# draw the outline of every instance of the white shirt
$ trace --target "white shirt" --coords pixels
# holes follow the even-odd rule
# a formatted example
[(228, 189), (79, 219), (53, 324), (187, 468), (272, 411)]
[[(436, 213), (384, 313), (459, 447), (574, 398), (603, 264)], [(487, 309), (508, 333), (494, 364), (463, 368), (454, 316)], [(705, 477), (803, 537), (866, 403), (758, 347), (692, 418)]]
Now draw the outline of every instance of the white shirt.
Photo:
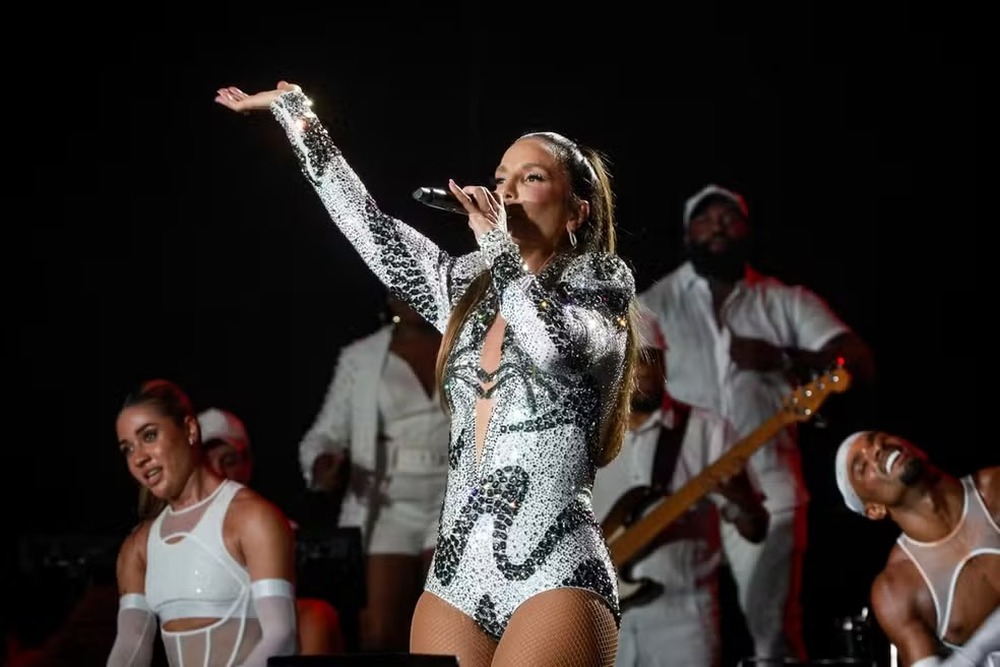
[[(631, 572), (638, 577), (647, 577), (665, 586), (663, 598), (704, 590), (714, 582), (720, 560), (719, 515), (713, 498), (705, 498), (694, 506), (685, 520), (692, 526), (691, 537), (671, 542), (658, 548), (635, 566)], [(653, 463), (661, 428), (674, 428), (675, 413), (657, 411), (638, 428), (627, 432), (619, 454), (610, 464), (598, 470), (592, 490), (594, 513), (599, 522), (603, 520), (620, 497), (630, 489), (651, 484)], [(726, 420), (705, 410), (692, 407), (669, 489), (678, 489), (723, 455), (738, 440), (735, 431)]]
[[(804, 287), (786, 285), (776, 279), (751, 272), (737, 284), (721, 308), (722, 327), (716, 325), (708, 283), (686, 262), (639, 295), (640, 302), (655, 314), (668, 345), (666, 356), (669, 392), (679, 400), (717, 412), (728, 419), (742, 436), (746, 436), (779, 411), (792, 389), (781, 373), (764, 373), (738, 369), (730, 358), (729, 347), (733, 336), (761, 339), (780, 347), (790, 347), (815, 351), (848, 328), (818, 295)], [(809, 500), (803, 479), (794, 423), (751, 457), (750, 469), (768, 499), (767, 506), (772, 511), (790, 508)]]
[[(394, 326), (390, 324), (342, 348), (319, 414), (299, 445), (299, 456), (306, 485), (312, 484), (312, 464), (320, 454), (349, 450), (352, 463), (375, 473), (377, 480), (367, 486), (363, 497), (349, 491), (345, 496), (340, 517), (341, 526), (367, 526), (372, 505), (384, 492), (396, 500), (439, 497), (444, 488), (448, 468), (449, 418), (441, 406), (437, 396), (429, 397), (411, 367), (389, 350)], [(391, 447), (383, 447), (382, 437), (389, 438)]]

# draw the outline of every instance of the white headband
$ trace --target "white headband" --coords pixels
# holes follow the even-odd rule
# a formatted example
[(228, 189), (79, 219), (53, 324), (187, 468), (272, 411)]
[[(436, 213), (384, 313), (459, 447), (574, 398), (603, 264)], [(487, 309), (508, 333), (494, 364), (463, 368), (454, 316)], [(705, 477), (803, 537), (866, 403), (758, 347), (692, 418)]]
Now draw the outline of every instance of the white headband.
[(849, 509), (860, 514), (864, 514), (864, 504), (854, 489), (850, 481), (850, 464), (848, 460), (848, 454), (851, 444), (858, 437), (864, 434), (868, 431), (857, 431), (848, 436), (842, 441), (836, 453), (835, 464), (836, 481), (845, 503)]

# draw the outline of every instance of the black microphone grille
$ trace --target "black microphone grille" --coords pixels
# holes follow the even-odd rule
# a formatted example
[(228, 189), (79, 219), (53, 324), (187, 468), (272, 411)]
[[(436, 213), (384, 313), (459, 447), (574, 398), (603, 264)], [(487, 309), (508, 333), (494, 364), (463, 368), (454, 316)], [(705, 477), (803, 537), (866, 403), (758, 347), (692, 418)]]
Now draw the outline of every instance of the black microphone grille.
[(413, 198), (422, 203), (428, 204), (438, 200), (443, 200), (448, 198), (451, 195), (442, 188), (420, 187), (415, 189), (412, 194)]
[(442, 188), (426, 187), (420, 187), (412, 192), (413, 198), (422, 203), (430, 207), (446, 211), (465, 215), (467, 213), (461, 202), (449, 191)]

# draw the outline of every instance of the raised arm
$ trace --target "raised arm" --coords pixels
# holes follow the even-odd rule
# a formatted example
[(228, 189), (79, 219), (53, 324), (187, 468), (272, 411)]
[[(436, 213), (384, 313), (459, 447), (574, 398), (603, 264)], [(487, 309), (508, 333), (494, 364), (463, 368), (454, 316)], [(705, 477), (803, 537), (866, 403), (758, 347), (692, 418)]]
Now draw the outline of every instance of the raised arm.
[(477, 253), (454, 258), (412, 227), (382, 212), (360, 179), (346, 161), (313, 111), (309, 99), (299, 90), (282, 94), (271, 106), (272, 112), (284, 129), (306, 177), (314, 187), (329, 215), (377, 277), (394, 293), (443, 332), (453, 304), (483, 267)]
[(389, 289), (443, 332), (453, 305), (474, 277), (485, 270), (477, 252), (454, 258), (410, 226), (382, 212), (360, 179), (344, 158), (313, 110), (311, 102), (298, 86), (280, 81), (276, 89), (249, 95), (234, 87), (220, 88), (215, 101), (235, 111), (245, 112), (269, 109), (284, 129), (304, 174), (314, 188), (331, 218), (375, 274)]
[(539, 368), (555, 372), (579, 371), (606, 361), (617, 367), (624, 350), (630, 304), (635, 294), (634, 275), (620, 258), (605, 254), (585, 254), (572, 258), (562, 270), (561, 278), (547, 286), (525, 269), (516, 245), (505, 230), (495, 229), (479, 238), (481, 251), (490, 268), (495, 291), (499, 295), (500, 311), (517, 340)]

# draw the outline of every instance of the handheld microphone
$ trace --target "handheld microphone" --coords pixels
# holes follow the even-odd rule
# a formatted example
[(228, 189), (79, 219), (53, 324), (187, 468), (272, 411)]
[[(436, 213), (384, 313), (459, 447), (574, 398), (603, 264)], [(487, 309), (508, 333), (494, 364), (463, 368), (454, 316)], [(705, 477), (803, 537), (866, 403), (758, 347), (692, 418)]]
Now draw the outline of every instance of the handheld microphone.
[(415, 189), (412, 194), (413, 198), (422, 203), (430, 207), (450, 212), (465, 215), (469, 214), (458, 200), (451, 192), (441, 188), (423, 187)]

